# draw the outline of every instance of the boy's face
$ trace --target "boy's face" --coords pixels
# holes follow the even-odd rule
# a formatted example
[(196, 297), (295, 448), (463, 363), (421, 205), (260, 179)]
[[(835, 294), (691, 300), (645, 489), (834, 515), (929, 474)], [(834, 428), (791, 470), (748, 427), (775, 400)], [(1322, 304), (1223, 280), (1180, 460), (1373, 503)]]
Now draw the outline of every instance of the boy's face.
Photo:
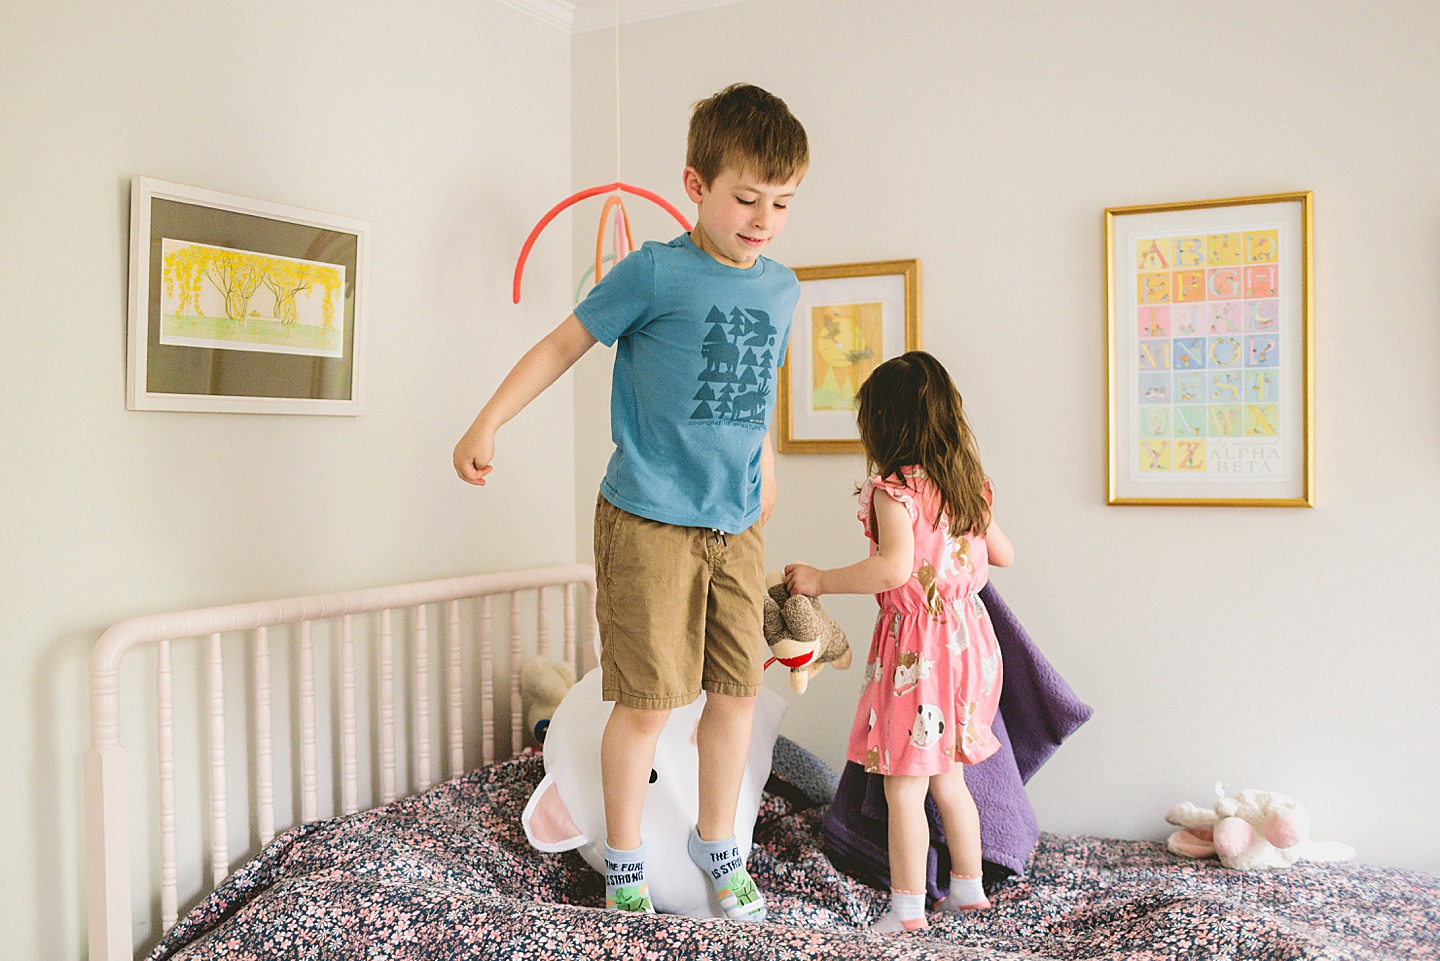
[(803, 171), (784, 184), (766, 183), (746, 169), (725, 168), (707, 187), (694, 168), (686, 167), (684, 177), (687, 195), (698, 205), (696, 226), (691, 235), (696, 245), (721, 263), (732, 267), (747, 268), (753, 265), (761, 252), (779, 235), (785, 224), (788, 206), (803, 176)]

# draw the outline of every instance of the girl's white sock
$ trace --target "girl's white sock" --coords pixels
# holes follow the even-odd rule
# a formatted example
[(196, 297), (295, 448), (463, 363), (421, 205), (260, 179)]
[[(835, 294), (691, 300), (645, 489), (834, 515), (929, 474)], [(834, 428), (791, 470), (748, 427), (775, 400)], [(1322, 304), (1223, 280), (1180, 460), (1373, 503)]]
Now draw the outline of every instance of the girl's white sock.
[(923, 890), (915, 892), (891, 889), (891, 909), (871, 926), (870, 930), (883, 933), (891, 933), (921, 930), (929, 926), (924, 911), (926, 894)]
[(962, 876), (951, 873), (950, 878), (950, 887), (947, 896), (937, 905), (937, 909), (955, 912), (985, 909), (991, 906), (984, 892), (981, 876)]

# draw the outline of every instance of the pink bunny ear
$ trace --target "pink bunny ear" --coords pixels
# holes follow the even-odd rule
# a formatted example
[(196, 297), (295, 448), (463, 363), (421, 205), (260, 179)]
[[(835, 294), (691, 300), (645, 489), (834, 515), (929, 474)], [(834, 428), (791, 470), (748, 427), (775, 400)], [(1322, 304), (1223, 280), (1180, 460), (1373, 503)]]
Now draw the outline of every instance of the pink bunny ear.
[(1249, 848), (1254, 841), (1255, 833), (1250, 825), (1240, 817), (1225, 817), (1213, 828), (1215, 853), (1223, 859), (1235, 857)]
[(1307, 839), (1309, 831), (1308, 818), (1303, 816), (1303, 812), (1279, 812), (1266, 819), (1263, 828), (1264, 838), (1277, 848), (1283, 849), (1292, 847)]
[(552, 853), (577, 848), (589, 840), (575, 824), (563, 800), (551, 775), (547, 774), (531, 796), (522, 814), (522, 822), (527, 838), (533, 846), (539, 850)]
[(1172, 833), (1167, 840), (1167, 847), (1172, 853), (1189, 858), (1203, 858), (1215, 856), (1215, 846), (1211, 838), (1211, 830), (1203, 828), (1187, 828)]

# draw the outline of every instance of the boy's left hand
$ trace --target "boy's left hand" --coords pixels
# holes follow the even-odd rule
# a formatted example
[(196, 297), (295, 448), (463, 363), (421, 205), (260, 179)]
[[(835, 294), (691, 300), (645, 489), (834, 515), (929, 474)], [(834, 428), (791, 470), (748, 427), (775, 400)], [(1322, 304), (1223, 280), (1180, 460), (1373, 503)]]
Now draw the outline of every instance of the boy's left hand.
[(761, 525), (764, 526), (773, 512), (774, 506), (778, 496), (778, 485), (775, 472), (774, 453), (768, 430), (762, 443), (761, 460)]
[(761, 515), (760, 520), (762, 527), (766, 524), (773, 512), (774, 506), (778, 496), (778, 486), (772, 474), (762, 476), (761, 507)]

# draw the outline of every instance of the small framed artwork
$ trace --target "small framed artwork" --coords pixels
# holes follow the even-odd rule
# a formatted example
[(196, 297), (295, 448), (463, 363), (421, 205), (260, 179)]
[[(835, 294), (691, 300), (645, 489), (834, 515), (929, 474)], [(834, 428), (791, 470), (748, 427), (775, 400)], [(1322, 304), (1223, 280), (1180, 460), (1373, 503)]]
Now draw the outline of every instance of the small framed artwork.
[(140, 410), (352, 415), (364, 413), (364, 290), (367, 279), (368, 225), (359, 221), (138, 176), (132, 182), (130, 289), (128, 336), (127, 408)]
[(777, 401), (778, 449), (780, 453), (862, 453), (855, 413), (855, 397), (860, 386), (878, 364), (909, 350), (920, 349), (920, 261), (914, 259), (794, 269), (802, 289), (793, 318), (786, 363), (779, 369)]
[(1313, 507), (1312, 320), (1312, 193), (1298, 192), (1210, 201), (1114, 208), (1105, 210), (1108, 315), (1109, 503), (1122, 505)]

